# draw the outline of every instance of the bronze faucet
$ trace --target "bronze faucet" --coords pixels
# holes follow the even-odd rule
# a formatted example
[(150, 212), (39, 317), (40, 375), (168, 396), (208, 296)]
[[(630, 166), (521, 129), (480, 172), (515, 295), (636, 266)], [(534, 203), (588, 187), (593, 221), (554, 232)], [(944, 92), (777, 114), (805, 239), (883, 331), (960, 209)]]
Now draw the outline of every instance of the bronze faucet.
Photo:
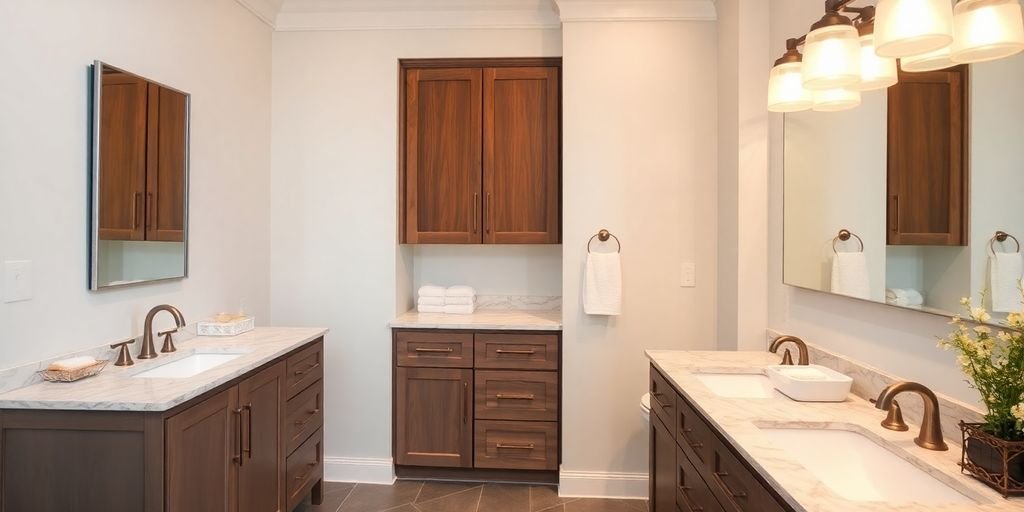
[(185, 320), (181, 312), (173, 306), (165, 304), (156, 306), (150, 310), (145, 318), (142, 347), (137, 357), (139, 359), (147, 359), (154, 358), (158, 356), (154, 346), (152, 324), (154, 316), (161, 311), (167, 311), (173, 315), (178, 329), (185, 325)]
[[(803, 340), (795, 336), (787, 335), (777, 337), (773, 340), (769, 348), (769, 352), (776, 353), (782, 344), (786, 342), (792, 342), (797, 346), (799, 353), (798, 365), (809, 365), (809, 358), (807, 346)], [(792, 365), (793, 363), (789, 350), (787, 349), (783, 360), (781, 364), (786, 365)]]
[[(948, 447), (943, 438), (940, 419), (938, 399), (932, 391), (920, 383), (902, 381), (891, 384), (881, 391), (874, 406), (881, 410), (891, 411), (895, 396), (905, 392), (914, 392), (920, 395), (924, 402), (924, 411), (919, 435), (915, 439), (915, 443), (922, 448), (938, 451), (947, 451)], [(888, 418), (882, 422), (882, 426), (894, 430), (898, 430), (892, 421)]]

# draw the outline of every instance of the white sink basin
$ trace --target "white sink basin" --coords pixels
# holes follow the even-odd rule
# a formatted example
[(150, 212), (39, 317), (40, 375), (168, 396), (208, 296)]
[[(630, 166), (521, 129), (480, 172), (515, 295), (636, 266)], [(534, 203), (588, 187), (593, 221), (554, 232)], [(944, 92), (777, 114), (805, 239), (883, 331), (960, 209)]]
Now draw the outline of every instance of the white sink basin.
[(773, 398), (783, 396), (776, 391), (767, 377), (763, 374), (699, 373), (694, 376), (710, 390), (720, 397), (735, 398)]
[(194, 376), (240, 357), (244, 353), (218, 353), (196, 352), (182, 358), (134, 375), (133, 378), (186, 378)]
[(866, 502), (885, 502), (889, 504), (917, 503), (927, 505), (977, 504), (975, 501), (867, 437), (858, 433), (844, 430), (804, 428), (762, 428), (762, 432), (775, 444), (798, 462), (836, 494), (847, 500)]

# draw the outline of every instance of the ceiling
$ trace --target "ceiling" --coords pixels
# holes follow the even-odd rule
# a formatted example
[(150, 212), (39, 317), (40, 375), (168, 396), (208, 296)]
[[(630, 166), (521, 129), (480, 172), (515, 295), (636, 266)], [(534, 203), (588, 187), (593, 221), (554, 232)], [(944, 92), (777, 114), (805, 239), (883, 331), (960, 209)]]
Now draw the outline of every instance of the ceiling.
[(274, 29), (280, 31), (467, 28), (557, 28), (566, 21), (627, 20), (715, 20), (715, 0), (236, 0)]

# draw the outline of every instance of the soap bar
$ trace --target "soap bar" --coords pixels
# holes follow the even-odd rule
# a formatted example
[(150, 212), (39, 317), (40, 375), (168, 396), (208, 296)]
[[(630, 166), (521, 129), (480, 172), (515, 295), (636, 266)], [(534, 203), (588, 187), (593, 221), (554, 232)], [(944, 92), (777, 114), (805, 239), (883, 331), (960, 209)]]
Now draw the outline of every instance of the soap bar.
[(97, 363), (95, 358), (87, 356), (75, 357), (56, 361), (50, 364), (47, 369), (54, 371), (72, 371), (91, 366)]

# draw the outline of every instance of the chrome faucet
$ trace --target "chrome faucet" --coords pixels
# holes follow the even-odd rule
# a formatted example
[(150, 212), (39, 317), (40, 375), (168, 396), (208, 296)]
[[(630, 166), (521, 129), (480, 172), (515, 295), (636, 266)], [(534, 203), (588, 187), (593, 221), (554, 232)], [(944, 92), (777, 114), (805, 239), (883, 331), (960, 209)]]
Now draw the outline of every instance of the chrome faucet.
[[(777, 337), (773, 340), (769, 348), (769, 352), (776, 353), (782, 344), (786, 342), (792, 342), (797, 346), (799, 353), (798, 365), (809, 365), (809, 358), (807, 346), (803, 340), (795, 336), (787, 335)], [(792, 357), (790, 351), (787, 349), (784, 354), (784, 358), (781, 364), (786, 365), (793, 365)]]
[[(881, 391), (874, 406), (881, 410), (891, 411), (895, 396), (905, 392), (914, 392), (921, 396), (924, 402), (924, 411), (919, 434), (915, 441), (918, 446), (926, 449), (938, 451), (947, 451), (948, 447), (943, 438), (940, 419), (938, 399), (932, 391), (920, 383), (902, 381), (891, 384)], [(901, 430), (887, 418), (887, 420), (882, 422), (883, 427), (893, 430)]]
[[(176, 307), (165, 304), (159, 305), (151, 309), (145, 317), (142, 347), (137, 357), (139, 359), (150, 359), (159, 356), (154, 347), (152, 322), (155, 315), (161, 311), (167, 311), (173, 315), (178, 329), (185, 325), (185, 320), (181, 312)], [(168, 335), (174, 331), (163, 333)]]

